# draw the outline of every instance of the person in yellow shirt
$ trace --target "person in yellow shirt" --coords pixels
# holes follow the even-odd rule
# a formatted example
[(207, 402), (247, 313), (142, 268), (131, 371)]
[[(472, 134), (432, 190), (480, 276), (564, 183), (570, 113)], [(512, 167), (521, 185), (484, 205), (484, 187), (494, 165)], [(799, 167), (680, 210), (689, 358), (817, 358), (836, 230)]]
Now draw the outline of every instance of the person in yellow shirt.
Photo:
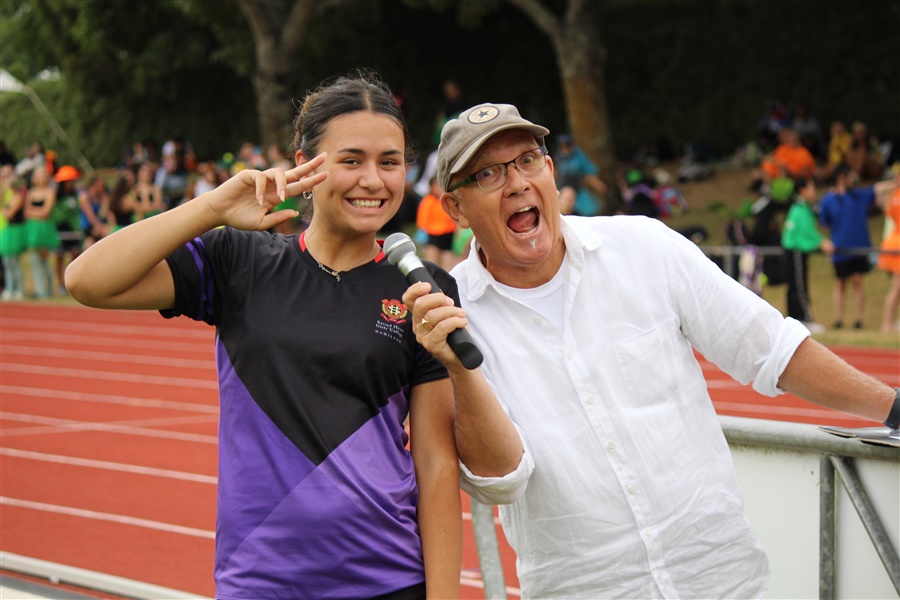
[(831, 123), (830, 136), (827, 153), (827, 162), (818, 174), (818, 178), (823, 182), (827, 183), (832, 181), (835, 169), (841, 164), (846, 162), (846, 157), (852, 141), (852, 136), (847, 130), (843, 121), (838, 120)]

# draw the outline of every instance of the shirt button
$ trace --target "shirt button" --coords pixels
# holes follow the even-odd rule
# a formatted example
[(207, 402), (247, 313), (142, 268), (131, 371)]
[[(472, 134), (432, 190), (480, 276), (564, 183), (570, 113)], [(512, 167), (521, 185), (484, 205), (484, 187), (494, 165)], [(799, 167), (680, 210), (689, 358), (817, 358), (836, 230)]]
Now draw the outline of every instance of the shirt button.
[(630, 494), (635, 494), (638, 490), (637, 486), (633, 484), (631, 485), (629, 485), (627, 489)]
[(609, 441), (607, 444), (607, 448), (610, 450), (611, 450), (615, 449), (616, 445), (617, 444), (613, 441)]
[(648, 538), (652, 537), (654, 533), (654, 531), (652, 528), (648, 528), (644, 530), (644, 536)]
[(663, 572), (659, 570), (655, 570), (657, 571), (654, 571), (654, 575), (655, 579), (660, 580), (663, 578)]
[(566, 356), (568, 359), (572, 359), (574, 355), (572, 351), (568, 351), (566, 352)]
[(595, 398), (591, 395), (589, 395), (586, 399), (587, 404), (594, 404), (595, 402)]
[(538, 317), (534, 317), (533, 320), (534, 324), (539, 324), (541, 323), (541, 319)]

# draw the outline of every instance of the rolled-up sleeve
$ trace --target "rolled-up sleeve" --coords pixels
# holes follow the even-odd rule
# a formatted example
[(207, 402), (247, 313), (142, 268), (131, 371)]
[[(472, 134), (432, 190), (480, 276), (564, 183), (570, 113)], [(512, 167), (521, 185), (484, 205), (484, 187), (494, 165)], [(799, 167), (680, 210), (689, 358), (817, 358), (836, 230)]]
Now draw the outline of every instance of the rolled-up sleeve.
[(511, 504), (516, 501), (524, 494), (530, 477), (534, 469), (534, 460), (522, 431), (517, 424), (513, 423), (522, 441), (524, 452), (516, 468), (509, 473), (500, 477), (483, 477), (473, 474), (465, 464), (460, 461), (460, 484), (462, 489), (478, 502), (489, 505)]
[(809, 335), (809, 330), (800, 322), (792, 318), (786, 318), (777, 333), (771, 351), (764, 361), (756, 377), (753, 381), (753, 387), (757, 392), (769, 396), (775, 396), (785, 392), (776, 386), (779, 379), (799, 346)]

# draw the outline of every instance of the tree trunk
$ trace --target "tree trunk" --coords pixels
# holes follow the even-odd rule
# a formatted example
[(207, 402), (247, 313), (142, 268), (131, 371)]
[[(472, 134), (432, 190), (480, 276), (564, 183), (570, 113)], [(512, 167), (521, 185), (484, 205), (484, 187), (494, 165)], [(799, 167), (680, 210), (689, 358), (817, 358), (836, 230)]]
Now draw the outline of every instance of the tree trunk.
[(599, 19), (597, 15), (604, 3), (599, 0), (568, 0), (564, 17), (560, 19), (538, 0), (507, 0), (526, 14), (552, 41), (558, 65), (570, 131), (575, 141), (600, 168), (600, 178), (608, 185), (604, 213), (613, 214), (621, 203), (618, 188), (618, 167), (610, 124), (610, 118), (605, 89), (605, 74), (606, 51), (596, 26)]
[(265, 69), (262, 64), (252, 78), (255, 93), (261, 145), (265, 147), (271, 144), (275, 144), (284, 151), (292, 138), (292, 92), (294, 85), (294, 80), (286, 81), (277, 74)]
[(297, 0), (286, 8), (283, 3), (271, 0), (237, 0), (238, 7), (249, 23), (254, 38), (256, 54), (256, 69), (252, 78), (255, 93), (261, 140), (262, 145), (276, 144), (282, 149), (292, 139), (293, 106), (292, 97), (297, 78), (297, 65), (302, 63), (299, 56), (309, 27), (321, 7), (316, 0)]

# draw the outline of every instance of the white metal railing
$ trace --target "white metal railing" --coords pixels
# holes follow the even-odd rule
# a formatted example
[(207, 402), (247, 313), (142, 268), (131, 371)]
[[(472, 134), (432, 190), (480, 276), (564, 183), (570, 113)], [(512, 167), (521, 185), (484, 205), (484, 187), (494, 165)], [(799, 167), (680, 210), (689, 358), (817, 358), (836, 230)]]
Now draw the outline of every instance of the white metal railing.
[[(860, 441), (833, 436), (812, 425), (722, 416), (718, 417), (730, 446), (745, 499), (745, 512), (768, 555), (773, 573), (767, 597), (782, 598), (900, 598), (900, 449), (866, 444)], [(486, 599), (506, 599), (505, 586), (495, 534), (492, 508), (472, 501), (472, 512)]]

